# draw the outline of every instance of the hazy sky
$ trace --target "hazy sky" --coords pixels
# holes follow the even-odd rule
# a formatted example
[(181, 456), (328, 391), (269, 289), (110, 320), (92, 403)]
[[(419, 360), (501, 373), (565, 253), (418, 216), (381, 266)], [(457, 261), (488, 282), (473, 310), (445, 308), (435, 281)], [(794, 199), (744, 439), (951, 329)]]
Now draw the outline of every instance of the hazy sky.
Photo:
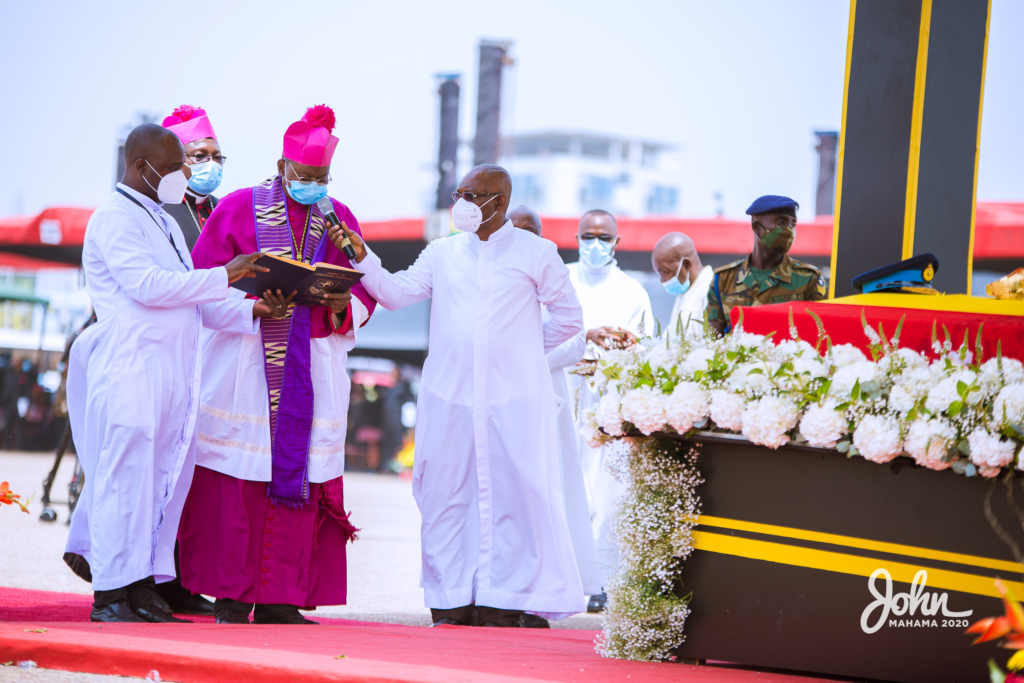
[[(477, 42), (483, 37), (514, 40), (514, 99), (510, 104), (512, 133), (558, 128), (630, 135), (678, 144), (683, 162), (681, 212), (690, 216), (713, 215), (715, 190), (724, 193), (726, 214), (740, 216), (753, 197), (769, 193), (792, 195), (811, 212), (816, 172), (813, 129), (837, 129), (840, 120), (849, 5), (845, 0), (708, 1), (517, 0), (513, 2), (247, 2), (153, 3), (100, 0), (91, 3), (0, 0), (1, 126), (8, 138), (0, 169), (0, 215), (35, 212), (49, 205), (98, 205), (112, 188), (117, 137), (140, 110), (163, 116), (182, 102), (206, 107), (229, 159), (221, 193), (253, 184), (274, 173), (284, 129), (310, 105), (325, 102), (337, 109), (339, 145), (334, 161), (331, 193), (364, 219), (422, 215), (436, 184), (436, 73), (463, 73), (461, 137), (471, 139), (475, 124)], [(981, 200), (1024, 200), (1024, 40), (1024, 0), (993, 0), (978, 194)]]

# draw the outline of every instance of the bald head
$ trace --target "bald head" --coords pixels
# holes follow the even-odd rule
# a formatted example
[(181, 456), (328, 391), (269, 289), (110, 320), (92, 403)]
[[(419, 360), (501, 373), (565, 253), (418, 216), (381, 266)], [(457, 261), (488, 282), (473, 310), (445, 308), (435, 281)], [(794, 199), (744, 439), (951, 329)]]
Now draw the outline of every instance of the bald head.
[(183, 150), (180, 140), (175, 133), (159, 125), (152, 123), (145, 123), (133, 129), (126, 139), (124, 151), (126, 165), (132, 165), (135, 160), (142, 158), (148, 158), (160, 152), (166, 146), (173, 148), (175, 145)]
[(157, 191), (161, 178), (182, 169), (187, 179), (191, 174), (189, 168), (185, 163), (184, 149), (177, 135), (159, 125), (150, 123), (137, 126), (127, 137), (124, 150), (125, 170), (122, 183), (158, 202)]
[(538, 236), (542, 236), (542, 225), (539, 216), (531, 209), (524, 205), (520, 205), (508, 213), (507, 217), (513, 224), (517, 228), (526, 230), (531, 232)]
[(617, 237), (617, 224), (613, 215), (605, 210), (595, 209), (584, 214), (581, 219), (578, 228), (578, 235), (583, 236), (587, 231), (598, 230), (613, 237)]
[(473, 167), (460, 182), (457, 191), (463, 198), (479, 207), (481, 211), (482, 221), (476, 234), (483, 242), (505, 224), (512, 187), (510, 175), (503, 167), (491, 163)]
[(699, 274), (702, 268), (698, 253), (692, 239), (683, 233), (673, 232), (662, 237), (656, 245), (652, 253), (652, 265), (655, 272), (659, 274), (662, 283), (667, 282), (678, 274), (679, 281), (684, 282), (688, 279), (692, 282)]

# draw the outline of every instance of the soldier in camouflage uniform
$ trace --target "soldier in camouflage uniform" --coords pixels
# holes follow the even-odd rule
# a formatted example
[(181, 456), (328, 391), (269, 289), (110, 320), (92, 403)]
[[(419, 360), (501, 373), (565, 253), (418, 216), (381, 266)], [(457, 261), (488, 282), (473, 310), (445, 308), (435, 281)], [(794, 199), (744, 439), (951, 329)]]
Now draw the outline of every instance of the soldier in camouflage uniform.
[(709, 288), (707, 314), (710, 323), (720, 334), (730, 331), (730, 312), (734, 306), (751, 306), (798, 301), (817, 301), (827, 297), (827, 283), (817, 267), (790, 259), (788, 252), (795, 238), (797, 201), (784, 197), (769, 195), (757, 199), (745, 213), (752, 216), (752, 229), (755, 235), (754, 249), (746, 258), (715, 269), (713, 279)]

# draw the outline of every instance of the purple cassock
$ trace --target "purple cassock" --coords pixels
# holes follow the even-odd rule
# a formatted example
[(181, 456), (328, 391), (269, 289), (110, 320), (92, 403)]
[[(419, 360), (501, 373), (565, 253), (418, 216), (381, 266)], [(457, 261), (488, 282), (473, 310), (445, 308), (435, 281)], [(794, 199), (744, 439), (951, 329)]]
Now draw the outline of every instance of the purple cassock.
[[(293, 306), (288, 318), (261, 320), (261, 337), (245, 341), (238, 335), (212, 333), (204, 345), (202, 393), (197, 431), (197, 467), (179, 530), (182, 585), (193, 592), (257, 604), (288, 604), (307, 608), (346, 603), (346, 543), (355, 533), (343, 506), (344, 439), (350, 383), (344, 366), (358, 329), (368, 320), (377, 304), (360, 283), (352, 287), (353, 300), (336, 325), (327, 307)], [(197, 269), (223, 265), (238, 255), (262, 251), (303, 260), (351, 267), (347, 257), (326, 238), (326, 222), (316, 207), (300, 204), (288, 197), (277, 177), (224, 197), (205, 225), (192, 255)], [(332, 199), (338, 218), (360, 235), (358, 222), (346, 206)]]

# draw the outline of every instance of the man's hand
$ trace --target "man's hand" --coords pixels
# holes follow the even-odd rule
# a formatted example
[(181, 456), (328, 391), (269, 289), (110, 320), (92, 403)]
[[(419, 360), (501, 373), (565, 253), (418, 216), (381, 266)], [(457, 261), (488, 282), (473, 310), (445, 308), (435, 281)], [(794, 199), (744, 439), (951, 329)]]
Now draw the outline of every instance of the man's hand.
[(587, 331), (586, 336), (587, 342), (591, 342), (602, 348), (607, 349), (611, 348), (609, 344), (611, 342), (617, 343), (627, 348), (635, 343), (637, 337), (631, 332), (618, 327), (610, 327), (606, 326), (592, 329)]
[(285, 316), (291, 303), (297, 292), (293, 291), (288, 297), (284, 297), (280, 289), (275, 293), (270, 290), (265, 291), (263, 298), (255, 303), (253, 309), (253, 318), (262, 317), (280, 318)]
[(233, 283), (244, 277), (256, 277), (257, 272), (269, 272), (268, 268), (257, 265), (254, 263), (262, 254), (258, 252), (247, 255), (240, 255), (234, 258), (224, 266), (227, 272), (229, 283)]
[(331, 312), (339, 316), (343, 313), (350, 303), (352, 295), (350, 289), (343, 292), (339, 292), (325, 293), (320, 303), (329, 308)]
[(355, 262), (360, 263), (365, 258), (367, 253), (365, 245), (361, 237), (356, 233), (348, 229), (344, 221), (342, 221), (340, 226), (331, 226), (328, 231), (328, 237), (334, 244), (339, 251), (343, 250), (341, 243), (345, 236), (348, 237), (356, 254)]

